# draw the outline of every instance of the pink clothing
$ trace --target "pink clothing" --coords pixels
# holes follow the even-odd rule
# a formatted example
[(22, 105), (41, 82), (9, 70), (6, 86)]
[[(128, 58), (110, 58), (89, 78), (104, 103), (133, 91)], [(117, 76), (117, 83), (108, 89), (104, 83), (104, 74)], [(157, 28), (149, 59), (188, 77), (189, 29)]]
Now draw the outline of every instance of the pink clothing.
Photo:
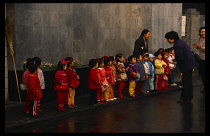
[(105, 89), (106, 90), (107, 85), (108, 87), (108, 82), (106, 78), (106, 70), (103, 68), (98, 68), (100, 71), (100, 76), (101, 78), (99, 80), (100, 83), (102, 88), (102, 93)]
[(28, 69), (23, 73), (22, 78), (23, 82), (26, 86), (28, 89), (28, 83), (29, 75), (30, 71), (29, 73)]

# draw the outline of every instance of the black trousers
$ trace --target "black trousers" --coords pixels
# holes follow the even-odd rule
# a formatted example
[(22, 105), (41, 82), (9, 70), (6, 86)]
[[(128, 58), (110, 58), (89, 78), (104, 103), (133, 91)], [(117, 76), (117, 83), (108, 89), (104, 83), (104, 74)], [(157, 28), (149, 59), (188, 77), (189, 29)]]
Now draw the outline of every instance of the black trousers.
[(182, 80), (183, 86), (181, 94), (180, 100), (187, 101), (191, 101), (193, 98), (193, 94), (192, 79), (192, 69), (184, 72), (183, 71)]
[(199, 63), (199, 73), (201, 77), (204, 87), (205, 90), (205, 60), (201, 60)]
[(90, 89), (90, 105), (92, 105), (97, 104), (96, 93), (97, 93), (96, 90), (92, 89)]

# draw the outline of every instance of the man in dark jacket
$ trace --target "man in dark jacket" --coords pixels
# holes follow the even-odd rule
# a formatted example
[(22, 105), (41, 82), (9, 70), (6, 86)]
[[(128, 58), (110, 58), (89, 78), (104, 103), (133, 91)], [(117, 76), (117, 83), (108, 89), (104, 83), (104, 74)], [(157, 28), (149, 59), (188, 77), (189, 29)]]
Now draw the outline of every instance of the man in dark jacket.
[(139, 38), (135, 41), (135, 47), (134, 48), (133, 55), (136, 56), (139, 54), (145, 55), (143, 54), (148, 53), (148, 40), (150, 36), (150, 34), (149, 30), (145, 29), (144, 29), (141, 34)]
[(183, 40), (179, 39), (178, 33), (174, 31), (171, 31), (167, 33), (166, 32), (165, 37), (170, 44), (174, 44), (173, 46), (175, 53), (175, 57), (181, 73), (182, 73), (182, 78), (183, 86), (181, 96), (179, 101), (176, 102), (181, 103), (187, 102), (185, 103), (191, 103), (191, 101), (193, 98), (192, 78), (192, 74), (193, 70), (198, 64), (195, 59), (193, 54), (189, 47)]

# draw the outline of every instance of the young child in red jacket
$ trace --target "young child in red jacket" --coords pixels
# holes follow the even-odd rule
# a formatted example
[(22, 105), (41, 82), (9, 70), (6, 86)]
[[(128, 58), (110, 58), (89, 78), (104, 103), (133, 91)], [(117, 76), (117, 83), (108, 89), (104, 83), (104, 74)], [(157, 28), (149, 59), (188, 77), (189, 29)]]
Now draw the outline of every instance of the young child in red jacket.
[(27, 92), (27, 98), (30, 102), (29, 110), (29, 114), (32, 116), (38, 116), (37, 106), (38, 102), (42, 97), (42, 90), (40, 84), (40, 82), (37, 75), (38, 73), (38, 69), (37, 71), (38, 66), (37, 65), (32, 63), (32, 64), (29, 65), (28, 69), (30, 73), (27, 75), (29, 76), (27, 85), (28, 89), (27, 87), (28, 94)]
[(168, 62), (169, 53), (165, 51), (163, 52), (162, 53), (162, 60), (166, 63), (166, 67), (164, 67), (163, 83), (162, 86), (163, 84), (163, 89), (166, 90), (170, 89), (169, 88), (168, 85), (168, 81), (170, 72), (169, 61)]
[(57, 101), (57, 107), (58, 111), (66, 111), (65, 107), (64, 109), (64, 104), (68, 105), (69, 89), (68, 82), (67, 80), (66, 73), (64, 72), (67, 68), (67, 64), (69, 61), (62, 60), (58, 62), (57, 66), (57, 70), (55, 74), (55, 80), (54, 91), (56, 91)]
[(78, 87), (80, 83), (79, 79), (79, 75), (77, 74), (75, 69), (73, 68), (74, 66), (73, 58), (72, 57), (68, 57), (64, 60), (66, 61), (70, 61), (67, 64), (67, 69), (65, 71), (66, 74), (69, 87), (69, 99), (68, 104), (69, 108), (75, 108), (79, 106), (75, 105), (75, 100), (74, 102), (75, 95), (75, 91), (77, 87)]
[(90, 105), (92, 106), (96, 106), (97, 104), (97, 96), (96, 96), (98, 88), (99, 89), (101, 89), (100, 78), (101, 78), (100, 76), (100, 72), (98, 68), (98, 63), (96, 59), (91, 59), (90, 61), (89, 59), (89, 64), (90, 68), (88, 76), (88, 87), (90, 90)]

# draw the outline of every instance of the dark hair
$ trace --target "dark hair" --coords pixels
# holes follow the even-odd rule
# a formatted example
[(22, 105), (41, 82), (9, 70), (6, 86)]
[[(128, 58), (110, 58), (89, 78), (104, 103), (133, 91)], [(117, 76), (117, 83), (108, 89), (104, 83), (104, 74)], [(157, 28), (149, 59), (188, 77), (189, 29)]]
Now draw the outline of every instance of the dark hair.
[[(104, 60), (101, 58), (97, 58), (99, 59), (96, 59), (98, 63), (98, 68), (103, 62), (104, 64)], [(99, 61), (98, 62), (98, 60), (99, 60)]]
[(73, 58), (72, 57), (69, 57), (65, 58), (65, 61), (71, 61), (67, 63), (67, 67), (71, 66), (69, 65), (72, 64), (73, 60)]
[(33, 59), (36, 65), (37, 64), (39, 67), (41, 64), (41, 59), (38, 57), (34, 57)]
[(32, 58), (28, 58), (26, 61), (26, 63), (25, 61), (23, 66), (24, 70), (28, 69), (30, 64), (34, 64), (34, 60)]
[(199, 36), (201, 36), (200, 33), (202, 29), (205, 29), (205, 27), (201, 27), (199, 30)]
[(171, 51), (175, 49), (172, 47), (168, 49), (168, 53), (169, 53), (173, 52)]
[(137, 58), (139, 58), (140, 54), (143, 58), (143, 53), (138, 53), (138, 54), (134, 56)]
[(97, 62), (98, 63), (96, 59), (91, 59), (90, 58), (89, 63), (90, 68), (94, 68), (92, 67), (96, 66)]
[(31, 63), (28, 68), (28, 69), (30, 73), (35, 73), (33, 72), (37, 71), (38, 65), (33, 63)]
[(145, 36), (143, 35), (146, 34), (151, 31), (147, 30), (149, 29), (144, 29), (141, 33), (140, 37), (141, 37)]
[(163, 59), (164, 57), (164, 55), (169, 53), (165, 51), (164, 51), (162, 52), (161, 53)]
[(130, 60), (131, 62), (133, 58), (136, 58), (136, 56), (132, 55), (128, 57), (128, 61), (130, 64)]
[(164, 51), (164, 48), (160, 48), (155, 52), (160, 52)]
[(57, 69), (55, 70), (63, 70), (63, 67), (67, 64), (62, 64), (61, 65), (60, 60), (57, 65)]
[(72, 57), (69, 57), (65, 58), (65, 61), (73, 61), (73, 58)]
[(113, 58), (112, 57), (108, 57), (108, 58), (104, 60), (104, 64), (107, 66), (109, 62), (113, 61)]
[(116, 61), (120, 61), (118, 60), (123, 57), (123, 55), (119, 53), (118, 55), (117, 53), (115, 57)]
[(163, 53), (158, 51), (154, 53), (155, 58), (156, 57), (160, 54), (163, 55), (161, 54)]
[(178, 33), (174, 31), (171, 31), (165, 34), (165, 36), (166, 39), (174, 39), (175, 41), (179, 39)]
[(142, 56), (144, 57), (149, 57), (149, 54), (147, 53)]
[(204, 29), (205, 29), (205, 27), (201, 27), (199, 30), (199, 34), (201, 30)]

